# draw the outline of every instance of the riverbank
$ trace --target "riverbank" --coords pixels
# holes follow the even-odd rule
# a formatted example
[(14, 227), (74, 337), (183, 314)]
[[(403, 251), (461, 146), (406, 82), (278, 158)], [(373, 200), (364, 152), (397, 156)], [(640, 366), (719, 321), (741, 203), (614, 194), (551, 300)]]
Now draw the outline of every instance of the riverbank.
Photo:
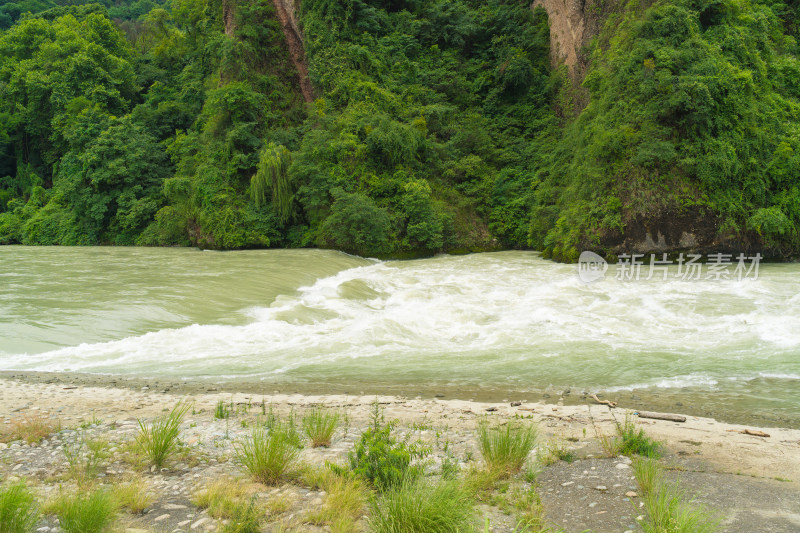
[[(64, 442), (78, 434), (70, 429), (83, 428), (91, 437), (105, 439), (112, 450), (103, 474), (106, 482), (140, 476), (155, 498), (143, 515), (123, 515), (125, 526), (150, 531), (193, 531), (216, 528), (218, 523), (192, 503), (192, 496), (214, 478), (244, 475), (232, 458), (233, 443), (248, 432), (254, 421), (270, 408), (281, 417), (292, 412), (299, 417), (316, 405), (347, 414), (347, 426), (339, 429), (330, 448), (305, 448), (300, 459), (305, 464), (342, 463), (367, 424), (375, 396), (229, 392), (221, 390), (156, 390), (150, 387), (92, 386), (55, 381), (51, 383), (35, 383), (0, 377), (0, 427), (7, 431), (16, 421), (34, 418), (60, 423), (61, 432), (32, 447), (15, 443), (0, 451), (0, 475), (7, 479), (28, 477), (45, 500), (73, 482), (65, 475)], [(608, 458), (598, 436), (615, 434), (616, 423), (625, 419), (625, 410), (595, 404), (563, 405), (526, 402), (513, 406), (509, 403), (379, 396), (386, 420), (396, 420), (398, 434), (409, 435), (430, 445), (433, 464), (440, 466), (447, 457), (456, 461), (462, 472), (480, 466), (475, 427), (485, 417), (501, 422), (519, 418), (536, 421), (540, 428), (540, 453), (553, 446), (574, 454), (575, 462), (558, 461), (545, 467), (535, 483), (548, 521), (570, 531), (591, 528), (594, 532), (636, 530), (638, 499), (625, 495), (636, 490), (627, 458)], [(735, 425), (690, 415), (684, 423), (655, 420), (635, 420), (649, 436), (664, 443), (666, 454), (662, 460), (668, 472), (723, 518), (723, 531), (796, 531), (800, 523), (800, 430)], [(143, 470), (125, 462), (122, 452), (138, 431), (137, 419), (151, 420), (185, 398), (194, 405), (181, 427), (187, 454), (160, 471)], [(274, 515), (275, 521), (297, 531), (327, 530), (304, 522), (304, 515), (325, 501), (325, 494), (296, 480), (280, 487), (257, 489), (267, 503), (279, 495), (286, 508)], [(478, 511), (491, 519), (494, 531), (512, 531), (514, 518), (496, 498), (480, 504)], [(214, 419), (215, 406), (221, 401), (231, 407), (231, 419)], [(759, 437), (743, 433), (745, 429), (762, 431), (770, 437)]]
[[(449, 384), (404, 383), (400, 384), (365, 382), (353, 382), (345, 384), (338, 382), (269, 381), (253, 378), (178, 379), (166, 377), (146, 377), (64, 372), (20, 371), (0, 371), (0, 379), (8, 379), (31, 384), (58, 384), (73, 386), (145, 390), (176, 395), (193, 395), (209, 393), (241, 393), (253, 397), (267, 394), (288, 396), (292, 395), (309, 396), (331, 395), (340, 396), (390, 396), (425, 399), (456, 400), (486, 403), (507, 403), (514, 401), (571, 406), (581, 406), (592, 403), (590, 391), (559, 388), (540, 390), (488, 387), (467, 387)], [(741, 425), (772, 428), (800, 429), (800, 418), (793, 416), (791, 411), (785, 415), (776, 413), (775, 408), (765, 399), (765, 406), (740, 399), (736, 400), (704, 390), (687, 387), (682, 389), (643, 389), (623, 390), (598, 396), (613, 401), (622, 409), (674, 412)]]

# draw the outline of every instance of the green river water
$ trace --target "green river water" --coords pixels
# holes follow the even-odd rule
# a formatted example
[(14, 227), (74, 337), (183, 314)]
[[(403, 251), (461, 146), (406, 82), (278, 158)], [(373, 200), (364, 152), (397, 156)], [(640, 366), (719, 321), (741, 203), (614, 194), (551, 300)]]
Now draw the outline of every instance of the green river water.
[(760, 267), (758, 279), (682, 281), (678, 280), (618, 281), (611, 277), (586, 285), (579, 280), (574, 266), (545, 261), (533, 252), (506, 252), (382, 262), (322, 250), (283, 250), (211, 252), (188, 249), (115, 248), (41, 248), (0, 246), (0, 370), (59, 371), (218, 381), (244, 379), (283, 384), (320, 384), (438, 390), (469, 399), (483, 391), (550, 394), (596, 392), (697, 412), (733, 418), (748, 412), (774, 424), (798, 426), (800, 418), (800, 264), (767, 264)]

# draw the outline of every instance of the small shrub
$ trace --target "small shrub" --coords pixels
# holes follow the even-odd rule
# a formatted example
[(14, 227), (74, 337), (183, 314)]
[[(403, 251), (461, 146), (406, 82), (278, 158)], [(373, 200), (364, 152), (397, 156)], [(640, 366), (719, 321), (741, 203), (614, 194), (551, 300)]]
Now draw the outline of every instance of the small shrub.
[(23, 481), (0, 487), (0, 533), (28, 533), (33, 532), (39, 517), (39, 512), (35, 505), (34, 496)]
[(617, 425), (617, 429), (620, 440), (618, 444), (619, 453), (626, 455), (638, 455), (653, 458), (657, 458), (661, 456), (661, 444), (646, 435), (642, 428), (636, 428), (634, 422), (629, 415), (626, 415), (624, 423)]
[[(419, 468), (411, 466), (412, 459), (423, 455), (420, 450), (401, 441), (397, 441), (392, 434), (393, 424), (384, 424), (383, 415), (377, 402), (373, 406), (372, 424), (363, 434), (348, 457), (351, 471), (377, 488), (384, 489), (399, 485), (409, 477), (416, 477), (420, 472)], [(331, 466), (338, 474), (344, 474), (342, 468)]]
[(142, 450), (148, 457), (153, 465), (160, 469), (166, 460), (176, 449), (182, 421), (191, 406), (189, 403), (179, 402), (170, 413), (157, 417), (148, 427), (142, 420), (138, 420), (140, 431), (136, 438), (137, 442)]
[(144, 480), (140, 479), (134, 479), (114, 487), (113, 495), (118, 507), (126, 509), (134, 514), (141, 514), (153, 503), (153, 496), (148, 491)]
[(270, 485), (277, 483), (299, 456), (298, 436), (293, 426), (283, 423), (275, 423), (270, 429), (259, 425), (253, 428), (251, 434), (234, 445), (236, 458), (257, 481)]
[(62, 530), (67, 533), (103, 533), (110, 530), (116, 518), (117, 510), (115, 503), (107, 490), (99, 489), (89, 493), (80, 493), (71, 497), (62, 496), (51, 506), (59, 520)]
[(512, 475), (520, 471), (524, 466), (528, 456), (536, 442), (538, 431), (535, 425), (513, 421), (509, 421), (505, 426), (498, 426), (490, 427), (487, 421), (483, 421), (479, 426), (479, 447), (488, 468), (497, 472), (504, 476)]
[(312, 410), (303, 417), (303, 427), (306, 434), (312, 443), (312, 447), (325, 447), (330, 446), (332, 438), (341, 417), (338, 412), (330, 413), (321, 408)]
[(471, 530), (474, 513), (473, 502), (466, 491), (453, 481), (442, 481), (436, 482), (420, 478), (406, 480), (394, 489), (382, 493), (373, 501), (369, 521), (372, 532), (380, 533), (453, 533)]

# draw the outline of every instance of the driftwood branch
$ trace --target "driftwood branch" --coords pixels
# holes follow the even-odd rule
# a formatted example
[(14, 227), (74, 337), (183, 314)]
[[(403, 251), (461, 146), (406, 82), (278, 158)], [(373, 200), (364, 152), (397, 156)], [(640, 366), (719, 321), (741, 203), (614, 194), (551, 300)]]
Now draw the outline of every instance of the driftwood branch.
[(740, 430), (731, 429), (725, 431), (760, 437), (769, 438), (770, 434), (761, 431), (748, 429)]
[(606, 405), (612, 408), (616, 407), (617, 403), (609, 400), (600, 400), (595, 393), (590, 396), (596, 403)]
[(637, 411), (639, 418), (644, 418), (662, 420), (672, 421), (677, 422), (685, 422), (687, 417), (680, 415), (670, 414), (666, 414), (653, 412), (641, 411)]

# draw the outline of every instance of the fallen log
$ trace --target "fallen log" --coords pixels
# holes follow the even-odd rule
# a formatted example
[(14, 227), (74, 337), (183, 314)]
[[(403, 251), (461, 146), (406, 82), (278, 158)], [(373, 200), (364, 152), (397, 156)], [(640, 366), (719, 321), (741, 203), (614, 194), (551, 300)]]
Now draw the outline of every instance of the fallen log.
[(593, 394), (590, 396), (596, 403), (606, 405), (612, 408), (616, 407), (617, 403), (609, 400), (601, 400), (595, 395), (597, 394)]
[(642, 411), (635, 412), (640, 418), (644, 418), (662, 420), (672, 421), (677, 422), (686, 422), (686, 417), (682, 415), (669, 414), (652, 412)]

